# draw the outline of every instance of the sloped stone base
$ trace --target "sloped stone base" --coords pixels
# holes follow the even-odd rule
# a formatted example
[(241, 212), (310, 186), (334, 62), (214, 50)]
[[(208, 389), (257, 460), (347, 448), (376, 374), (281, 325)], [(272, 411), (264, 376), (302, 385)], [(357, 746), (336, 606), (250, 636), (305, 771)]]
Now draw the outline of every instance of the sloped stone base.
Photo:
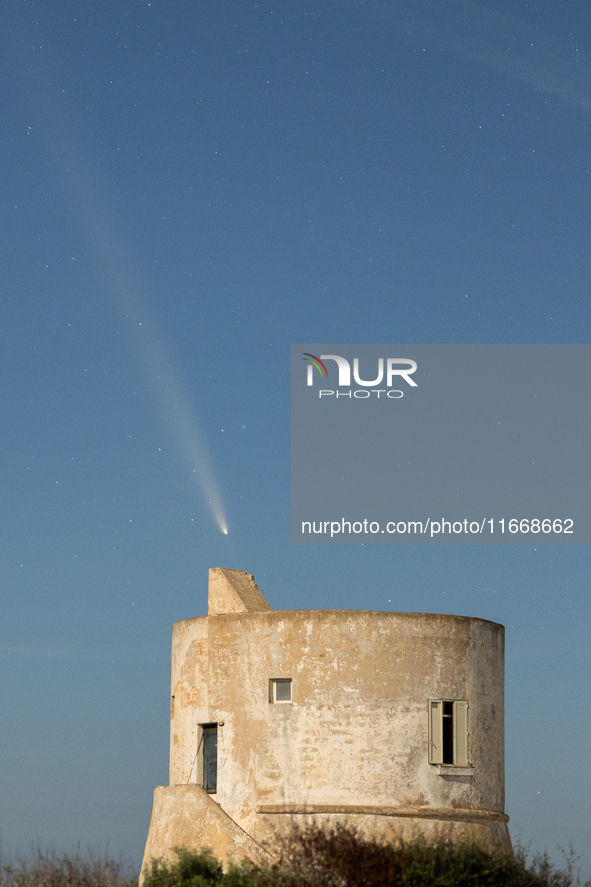
[(199, 851), (205, 847), (210, 847), (214, 855), (226, 869), (229, 862), (246, 858), (258, 863), (272, 864), (273, 858), (253, 838), (240, 828), (200, 786), (194, 785), (160, 786), (155, 789), (152, 816), (142, 866), (142, 875), (149, 869), (152, 859), (177, 860), (172, 848), (183, 846), (191, 850)]

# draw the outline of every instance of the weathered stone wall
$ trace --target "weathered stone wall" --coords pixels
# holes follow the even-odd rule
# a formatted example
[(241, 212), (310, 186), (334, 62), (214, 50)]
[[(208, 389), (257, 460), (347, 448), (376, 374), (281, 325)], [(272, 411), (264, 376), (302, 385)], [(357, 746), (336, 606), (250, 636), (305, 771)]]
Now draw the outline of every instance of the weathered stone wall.
[[(215, 615), (178, 622), (173, 629), (170, 786), (201, 784), (200, 725), (218, 723), (218, 774), (216, 794), (210, 796), (235, 823), (261, 845), (292, 819), (314, 815), (325, 821), (346, 820), (376, 835), (405, 831), (440, 832), (510, 850), (504, 805), (504, 627), (482, 619), (444, 615), (341, 611), (301, 611), (239, 610), (234, 587), (225, 613), (221, 583), (237, 570), (214, 572)], [(429, 764), (428, 751), (428, 699), (468, 700), (468, 768)], [(292, 703), (280, 704), (269, 702), (269, 680), (275, 678), (292, 679)], [(196, 831), (194, 846), (211, 843), (208, 834)], [(254, 590), (249, 596), (250, 606), (261, 606)]]

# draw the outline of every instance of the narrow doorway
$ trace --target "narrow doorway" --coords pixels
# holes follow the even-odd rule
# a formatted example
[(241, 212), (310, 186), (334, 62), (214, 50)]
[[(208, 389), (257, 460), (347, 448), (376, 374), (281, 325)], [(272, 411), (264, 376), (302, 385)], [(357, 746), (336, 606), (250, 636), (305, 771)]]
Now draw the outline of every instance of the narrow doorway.
[(216, 793), (217, 789), (217, 733), (218, 729), (217, 725), (203, 725), (203, 787), (206, 792), (211, 793)]

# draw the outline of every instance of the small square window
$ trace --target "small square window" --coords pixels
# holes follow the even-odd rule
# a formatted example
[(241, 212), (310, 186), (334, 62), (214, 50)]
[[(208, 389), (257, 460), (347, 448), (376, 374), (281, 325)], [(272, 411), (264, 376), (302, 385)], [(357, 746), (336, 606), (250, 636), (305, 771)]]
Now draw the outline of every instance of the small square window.
[(270, 679), (270, 702), (275, 703), (291, 703), (292, 699), (292, 680), (283, 678), (279, 679)]

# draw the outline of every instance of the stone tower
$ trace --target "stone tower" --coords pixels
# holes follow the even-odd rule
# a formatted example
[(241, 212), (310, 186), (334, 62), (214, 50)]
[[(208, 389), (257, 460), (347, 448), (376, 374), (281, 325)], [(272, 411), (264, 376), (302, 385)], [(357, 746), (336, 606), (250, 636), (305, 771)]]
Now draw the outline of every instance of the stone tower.
[(155, 857), (170, 858), (173, 846), (210, 847), (222, 862), (247, 857), (259, 862), (271, 860), (273, 836), (293, 821), (346, 822), (367, 834), (386, 838), (419, 833), (480, 842), (483, 846), (512, 852), (504, 804), (504, 627), (483, 619), (445, 615), (335, 610), (273, 612), (255, 582), (254, 577), (240, 570), (210, 569), (208, 616), (180, 621), (173, 626), (171, 710), (170, 785), (156, 788), (144, 863)]

